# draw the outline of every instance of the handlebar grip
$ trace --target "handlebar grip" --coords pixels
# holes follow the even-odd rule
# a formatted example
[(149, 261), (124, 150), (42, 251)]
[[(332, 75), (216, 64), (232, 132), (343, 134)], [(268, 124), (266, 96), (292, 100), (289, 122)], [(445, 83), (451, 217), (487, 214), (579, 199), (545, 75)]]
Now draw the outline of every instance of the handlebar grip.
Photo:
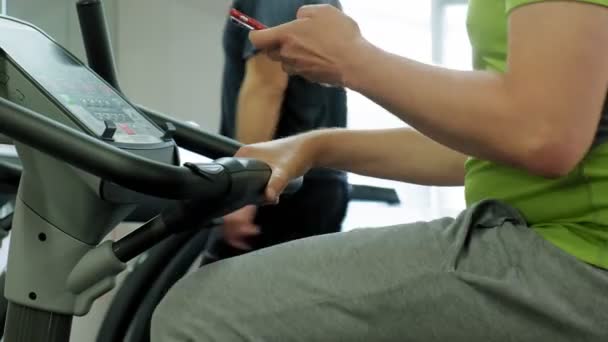
[[(223, 158), (211, 163), (197, 164), (189, 163), (185, 164), (196, 176), (208, 181), (216, 179), (228, 179), (229, 185), (224, 195), (212, 197), (204, 196), (204, 188), (198, 189), (202, 192), (200, 197), (183, 201), (177, 201), (168, 207), (164, 209), (162, 213), (128, 236), (114, 243), (113, 248), (115, 254), (121, 261), (126, 262), (168, 236), (188, 230), (209, 227), (209, 222), (233, 211), (248, 205), (259, 205), (265, 203), (265, 191), (271, 175), (271, 168), (266, 164), (258, 160), (231, 158)], [(290, 182), (285, 193), (294, 193), (299, 189), (302, 183), (302, 178)]]
[[(250, 172), (251, 177), (255, 172), (255, 177), (250, 179), (249, 178), (244, 180), (246, 182), (255, 183), (261, 192), (259, 194), (263, 196), (271, 175), (271, 169), (269, 165), (259, 160), (242, 158), (223, 158), (216, 161), (216, 162), (225, 166), (227, 170), (230, 170), (233, 175), (239, 172)], [(284, 189), (283, 194), (292, 194), (298, 191), (301, 187), (303, 183), (303, 178), (300, 177), (289, 182), (286, 188)]]
[[(248, 205), (263, 205), (266, 201), (265, 193), (271, 174), (271, 168), (265, 163), (258, 160), (238, 158), (223, 158), (210, 163), (187, 163), (183, 165), (191, 170), (196, 176), (208, 181), (212, 181), (218, 178), (227, 179), (229, 184), (226, 192), (220, 197), (212, 197), (206, 196), (203, 189), (200, 197), (178, 202), (175, 206), (167, 209), (162, 214), (164, 223), (176, 231), (190, 227), (197, 227), (204, 223), (234, 211)], [(297, 191), (302, 183), (301, 179), (290, 182), (286, 193), (293, 193)]]
[(230, 189), (227, 197), (224, 199), (225, 203), (229, 203), (234, 210), (250, 204), (260, 204), (264, 202), (265, 198), (265, 190), (271, 175), (271, 168), (266, 164), (257, 160), (237, 158), (221, 158), (210, 164), (199, 164), (197, 165), (185, 164), (188, 168), (196, 167), (197, 169), (206, 171), (207, 169), (220, 166), (223, 172), (228, 174), (231, 181)]

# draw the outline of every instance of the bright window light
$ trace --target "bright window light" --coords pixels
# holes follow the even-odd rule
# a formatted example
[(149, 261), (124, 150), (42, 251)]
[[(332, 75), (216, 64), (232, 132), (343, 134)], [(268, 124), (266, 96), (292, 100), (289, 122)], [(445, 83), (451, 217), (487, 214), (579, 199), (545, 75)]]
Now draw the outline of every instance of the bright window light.
[[(429, 64), (433, 63), (433, 38), (437, 39), (441, 52), (438, 64), (451, 68), (465, 70), (471, 68), (471, 50), (466, 31), (466, 18), (467, 8), (466, 1), (450, 0), (436, 0), (440, 11), (433, 11), (432, 2), (417, 0), (377, 0), (372, 2), (356, 0), (341, 0), (344, 10), (358, 22), (365, 37), (376, 45), (387, 51)], [(454, 216), (464, 208), (463, 188), (434, 188), (417, 186), (353, 175), (349, 175), (351, 183), (388, 187), (396, 189), (403, 203), (399, 208), (380, 204), (352, 203), (344, 226), (345, 230), (363, 226), (383, 226), (418, 220), (427, 220), (443, 216)], [(359, 94), (349, 91), (349, 127), (357, 129), (406, 127), (404, 123), (376, 104)], [(441, 32), (433, 32), (433, 23), (439, 20)]]

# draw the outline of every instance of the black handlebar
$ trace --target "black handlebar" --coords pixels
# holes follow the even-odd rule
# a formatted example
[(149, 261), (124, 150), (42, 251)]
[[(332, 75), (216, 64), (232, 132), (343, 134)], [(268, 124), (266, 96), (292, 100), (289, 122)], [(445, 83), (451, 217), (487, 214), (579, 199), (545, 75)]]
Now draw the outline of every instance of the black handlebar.
[(9, 187), (15, 189), (18, 187), (22, 171), (21, 167), (12, 163), (0, 160), (0, 189), (3, 189), (5, 187)]
[(174, 139), (179, 146), (185, 149), (208, 157), (214, 159), (233, 156), (243, 144), (234, 140), (218, 135), (208, 133), (203, 131), (192, 125), (179, 120), (176, 120), (166, 115), (141, 106), (136, 107), (161, 127), (167, 123), (171, 123), (176, 129)]
[[(164, 198), (186, 200), (190, 199), (205, 200), (213, 200), (234, 192), (237, 179), (242, 175), (258, 185), (267, 183), (270, 175), (270, 167), (262, 162), (251, 160), (237, 160), (232, 158), (237, 164), (226, 165), (225, 161), (220, 160), (216, 163), (198, 164), (196, 168), (179, 167), (147, 159), (112, 146), (7, 100), (0, 98), (0, 120), (3, 124), (0, 128), (0, 132), (5, 134), (16, 140), (110, 182), (141, 193)], [(300, 189), (302, 178), (291, 181), (285, 192), (292, 193)], [(255, 194), (263, 194), (263, 186)], [(16, 177), (18, 173), (15, 168), (12, 176)]]
[(185, 199), (201, 196), (201, 189), (210, 198), (214, 198), (226, 192), (230, 185), (230, 181), (228, 175), (222, 173), (211, 175), (207, 178), (197, 175), (187, 168), (174, 166), (147, 159), (127, 152), (63, 125), (25, 108), (4, 99), (0, 97), (0, 109), (2, 107), (0, 132), (5, 134), (16, 140), (68, 163), (78, 168), (129, 189), (142, 193), (165, 198), (178, 199)]

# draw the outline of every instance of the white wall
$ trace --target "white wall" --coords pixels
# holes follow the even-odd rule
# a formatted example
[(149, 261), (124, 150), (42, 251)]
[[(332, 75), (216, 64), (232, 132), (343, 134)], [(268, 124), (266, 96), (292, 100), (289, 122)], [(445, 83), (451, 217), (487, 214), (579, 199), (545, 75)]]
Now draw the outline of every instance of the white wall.
[(219, 126), (220, 108), (221, 71), (223, 64), (221, 45), (221, 33), (230, 0), (174, 0), (169, 2), (165, 0), (119, 0), (117, 12), (118, 16), (116, 41), (119, 76), (125, 92), (135, 101), (185, 120), (197, 121), (205, 130), (216, 132)]

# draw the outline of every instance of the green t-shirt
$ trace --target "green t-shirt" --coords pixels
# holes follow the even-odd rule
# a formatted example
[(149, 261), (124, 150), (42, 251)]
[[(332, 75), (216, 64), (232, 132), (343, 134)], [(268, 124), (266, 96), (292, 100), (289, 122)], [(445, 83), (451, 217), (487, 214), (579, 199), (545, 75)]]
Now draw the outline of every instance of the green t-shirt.
[[(472, 158), (467, 161), (465, 183), (467, 206), (485, 199), (499, 199), (519, 209), (532, 227), (542, 236), (569, 254), (591, 264), (608, 269), (608, 142), (594, 147), (570, 175), (559, 179), (547, 179), (529, 174), (520, 170), (490, 162)], [(543, 0), (469, 0), (468, 30), (473, 50), (474, 67), (478, 70), (504, 72), (507, 58), (507, 20), (510, 12), (520, 6), (542, 1)], [(587, 3), (608, 6), (608, 0), (583, 0)]]

